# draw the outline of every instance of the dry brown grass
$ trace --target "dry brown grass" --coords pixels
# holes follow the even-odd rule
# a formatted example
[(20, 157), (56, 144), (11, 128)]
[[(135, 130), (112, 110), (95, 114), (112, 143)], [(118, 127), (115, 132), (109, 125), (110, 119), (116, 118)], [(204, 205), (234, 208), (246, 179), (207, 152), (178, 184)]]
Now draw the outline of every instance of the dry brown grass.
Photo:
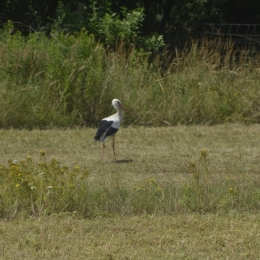
[(1, 259), (125, 259), (237, 259), (260, 259), (259, 214), (252, 215), (248, 214), (235, 217), (234, 216), (202, 215), (191, 214), (189, 215), (162, 216), (146, 215), (131, 217), (121, 217), (89, 219), (78, 219), (74, 216), (62, 215), (54, 215), (48, 218), (26, 219), (11, 222), (1, 221), (0, 226), (1, 237), (0, 241)]

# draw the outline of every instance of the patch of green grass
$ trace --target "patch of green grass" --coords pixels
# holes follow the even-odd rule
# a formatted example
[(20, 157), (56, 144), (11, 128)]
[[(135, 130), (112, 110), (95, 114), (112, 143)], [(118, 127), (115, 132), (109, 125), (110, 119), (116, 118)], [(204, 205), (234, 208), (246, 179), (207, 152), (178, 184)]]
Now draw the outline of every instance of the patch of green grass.
[[(44, 131), (36, 130), (30, 131), (4, 130), (0, 131), (2, 145), (0, 153), (2, 162), (0, 171), (1, 185), (1, 218), (13, 218), (22, 214), (39, 216), (37, 215), (65, 212), (75, 212), (82, 217), (93, 217), (101, 215), (109, 215), (166, 214), (187, 213), (191, 212), (204, 213), (235, 213), (258, 211), (260, 195), (258, 169), (259, 165), (257, 140), (259, 126), (228, 125), (208, 127), (192, 126), (194, 127), (137, 128), (133, 127), (121, 128), (116, 138), (116, 151), (118, 155), (118, 163), (112, 163), (112, 148), (108, 144), (105, 153), (105, 162), (101, 163), (101, 144), (91, 143), (96, 129), (48, 130)], [(9, 165), (4, 164), (3, 160), (9, 161)]]

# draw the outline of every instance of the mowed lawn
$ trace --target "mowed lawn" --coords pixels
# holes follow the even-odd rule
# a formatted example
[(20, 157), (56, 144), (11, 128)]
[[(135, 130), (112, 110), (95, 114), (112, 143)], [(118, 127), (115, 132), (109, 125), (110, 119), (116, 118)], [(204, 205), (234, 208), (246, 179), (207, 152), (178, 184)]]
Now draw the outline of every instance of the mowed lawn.
[[(11, 220), (4, 219), (0, 220), (0, 239), (1, 259), (260, 259), (260, 214), (257, 210), (248, 212), (231, 211), (200, 214), (191, 212), (184, 213), (160, 214), (118, 214), (99, 215), (94, 218), (82, 218), (76, 214), (63, 212), (58, 214), (35, 216), (19, 215)], [(208, 170), (212, 181), (222, 179), (238, 178), (242, 176), (247, 183), (247, 187), (260, 182), (260, 125), (225, 124), (217, 126), (187, 126), (165, 127), (122, 127), (116, 135), (116, 150), (118, 162), (114, 164), (111, 143), (111, 139), (107, 140), (104, 163), (101, 162), (101, 143), (93, 143), (93, 139), (96, 129), (90, 128), (39, 130), (0, 130), (0, 164), (5, 165), (10, 160), (21, 160), (30, 156), (35, 161), (41, 161), (40, 151), (46, 151), (46, 161), (54, 157), (63, 164), (70, 167), (88, 168), (90, 172), (89, 178), (92, 183), (111, 183), (115, 181), (127, 187), (133, 187), (139, 183), (153, 179), (162, 186), (168, 183), (182, 183), (192, 178), (189, 168), (190, 163), (197, 164), (202, 151), (206, 151), (210, 163)]]
[(256, 214), (248, 214), (237, 216), (200, 215), (194, 214), (166, 216), (144, 215), (89, 219), (79, 219), (75, 217), (61, 214), (43, 218), (22, 219), (9, 222), (5, 221), (0, 222), (0, 236), (1, 259), (126, 259), (242, 259), (260, 259), (260, 237), (259, 232), (260, 224), (260, 213)]

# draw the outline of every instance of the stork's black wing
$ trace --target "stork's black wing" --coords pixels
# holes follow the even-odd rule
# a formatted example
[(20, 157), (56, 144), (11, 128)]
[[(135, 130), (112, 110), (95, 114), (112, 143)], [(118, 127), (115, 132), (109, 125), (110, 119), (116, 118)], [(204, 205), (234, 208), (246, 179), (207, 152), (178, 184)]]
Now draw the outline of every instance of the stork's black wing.
[(105, 138), (109, 136), (113, 135), (119, 130), (110, 126), (113, 124), (113, 121), (102, 120), (98, 125), (98, 128), (96, 134), (94, 138), (95, 141), (104, 141)]

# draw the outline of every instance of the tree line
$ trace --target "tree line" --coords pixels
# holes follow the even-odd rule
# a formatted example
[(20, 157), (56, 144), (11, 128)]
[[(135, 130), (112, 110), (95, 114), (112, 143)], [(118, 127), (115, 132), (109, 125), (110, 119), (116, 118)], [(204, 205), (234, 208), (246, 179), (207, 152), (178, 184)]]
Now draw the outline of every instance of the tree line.
[(134, 39), (141, 47), (154, 48), (159, 48), (162, 44), (162, 36), (166, 44), (171, 38), (170, 36), (180, 31), (196, 33), (201, 33), (203, 29), (202, 24), (209, 23), (225, 23), (256, 24), (260, 23), (260, 0), (254, 0), (249, 1), (243, 0), (185, 0), (181, 1), (177, 0), (82, 0), (18, 0), (14, 1), (10, 0), (5, 0), (0, 2), (0, 22), (2, 29), (10, 19), (14, 24), (15, 28), (22, 32), (25, 35), (37, 31), (42, 31), (48, 34), (53, 30), (65, 30), (71, 32), (80, 30), (84, 28), (107, 45), (111, 45), (117, 40), (129, 40), (131, 43)]

